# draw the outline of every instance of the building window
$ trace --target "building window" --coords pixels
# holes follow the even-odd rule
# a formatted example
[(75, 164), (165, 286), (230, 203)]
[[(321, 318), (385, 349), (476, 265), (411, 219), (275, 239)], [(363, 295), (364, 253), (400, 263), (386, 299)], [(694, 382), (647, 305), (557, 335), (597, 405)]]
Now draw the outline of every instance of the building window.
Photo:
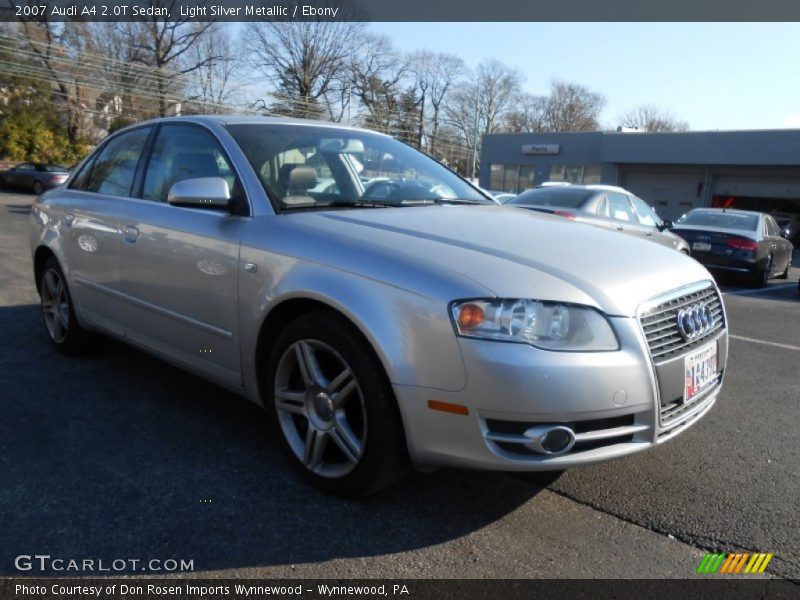
[(514, 193), (517, 192), (519, 173), (519, 165), (505, 165), (504, 182), (502, 191)]
[(535, 168), (531, 165), (520, 165), (518, 191), (521, 192), (534, 187), (535, 173)]
[(565, 175), (565, 169), (564, 165), (552, 165), (550, 168), (550, 173), (549, 180), (556, 182), (563, 182)]
[(582, 184), (597, 184), (601, 183), (602, 178), (601, 173), (602, 170), (600, 166), (584, 166), (583, 173)]
[(500, 191), (513, 193), (517, 193), (534, 187), (535, 173), (534, 165), (502, 164), (490, 164), (489, 190)]
[(601, 182), (601, 166), (596, 165), (582, 166), (550, 165), (549, 181), (560, 182), (564, 181), (575, 184), (596, 184)]
[(490, 176), (489, 189), (498, 191), (503, 189), (503, 165), (499, 164), (490, 164)]

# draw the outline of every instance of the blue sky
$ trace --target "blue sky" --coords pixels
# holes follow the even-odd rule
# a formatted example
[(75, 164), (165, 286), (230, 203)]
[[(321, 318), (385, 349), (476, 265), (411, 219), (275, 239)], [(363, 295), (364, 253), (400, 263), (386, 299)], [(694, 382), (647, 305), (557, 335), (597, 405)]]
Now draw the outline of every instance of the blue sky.
[(495, 57), (520, 69), (526, 77), (525, 90), (534, 94), (545, 94), (551, 79), (558, 78), (581, 83), (603, 94), (608, 101), (602, 116), (602, 125), (615, 128), (618, 115), (626, 109), (644, 103), (652, 103), (687, 121), (694, 130), (800, 127), (800, 24), (792, 23), (448, 23), (372, 23), (369, 30), (390, 36), (400, 51), (427, 49), (458, 54), (472, 67), (486, 57)]

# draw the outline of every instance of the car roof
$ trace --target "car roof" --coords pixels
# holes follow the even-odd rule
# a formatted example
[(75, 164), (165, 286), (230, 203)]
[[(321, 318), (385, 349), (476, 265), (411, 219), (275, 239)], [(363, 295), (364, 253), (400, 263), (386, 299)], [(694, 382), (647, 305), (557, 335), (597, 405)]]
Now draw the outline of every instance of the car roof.
[(604, 184), (573, 184), (566, 182), (546, 182), (536, 187), (538, 188), (557, 189), (579, 189), (603, 191), (614, 191), (630, 195), (634, 195), (632, 193), (622, 187)]
[(747, 215), (754, 215), (759, 216), (767, 214), (762, 212), (739, 209), (721, 208), (700, 207), (698, 208), (694, 208), (689, 212), (698, 212), (729, 213)]
[(129, 127), (158, 123), (196, 123), (228, 125), (280, 125), (313, 126), (372, 133), (378, 135), (386, 135), (368, 129), (351, 126), (339, 123), (317, 120), (277, 116), (247, 115), (191, 115), (187, 116), (176, 116), (156, 118), (138, 122)]

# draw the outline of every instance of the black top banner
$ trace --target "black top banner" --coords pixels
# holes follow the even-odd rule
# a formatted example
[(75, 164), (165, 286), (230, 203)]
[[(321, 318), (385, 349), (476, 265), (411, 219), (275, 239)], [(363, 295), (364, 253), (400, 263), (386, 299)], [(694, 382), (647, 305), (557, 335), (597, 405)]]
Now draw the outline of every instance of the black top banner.
[(0, 21), (15, 21), (21, 19), (57, 21), (135, 21), (156, 19), (180, 22), (306, 21), (448, 22), (639, 22), (800, 21), (800, 2), (794, 0), (645, 0), (332, 0), (41, 0), (0, 0)]

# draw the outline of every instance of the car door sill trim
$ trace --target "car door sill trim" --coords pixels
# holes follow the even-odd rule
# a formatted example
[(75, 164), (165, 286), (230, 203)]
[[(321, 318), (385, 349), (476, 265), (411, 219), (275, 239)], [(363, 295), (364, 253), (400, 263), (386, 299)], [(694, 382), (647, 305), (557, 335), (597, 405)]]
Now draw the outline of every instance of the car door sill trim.
[(100, 284), (78, 277), (75, 278), (76, 282), (81, 285), (125, 301), (129, 303), (195, 327), (227, 339), (233, 339), (233, 333), (223, 329), (164, 308), (134, 297), (126, 293), (120, 291), (114, 290)]

